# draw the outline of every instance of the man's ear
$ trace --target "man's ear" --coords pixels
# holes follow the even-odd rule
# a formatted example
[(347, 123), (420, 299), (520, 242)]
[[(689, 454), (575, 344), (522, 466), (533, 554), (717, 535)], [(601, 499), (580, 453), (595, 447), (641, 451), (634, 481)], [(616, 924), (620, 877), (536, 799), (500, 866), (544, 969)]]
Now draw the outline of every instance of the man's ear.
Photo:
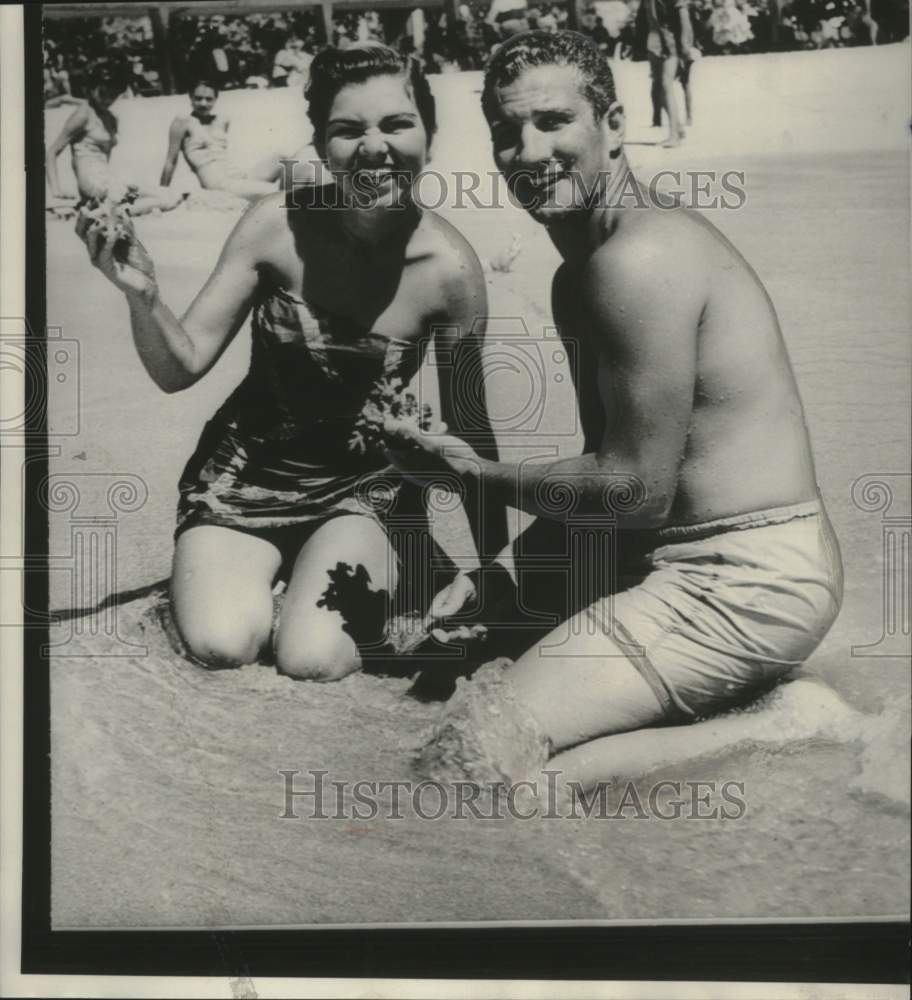
[(624, 142), (626, 120), (623, 107), (620, 103), (616, 102), (609, 107), (602, 120), (608, 132), (609, 151), (612, 157), (619, 155)]

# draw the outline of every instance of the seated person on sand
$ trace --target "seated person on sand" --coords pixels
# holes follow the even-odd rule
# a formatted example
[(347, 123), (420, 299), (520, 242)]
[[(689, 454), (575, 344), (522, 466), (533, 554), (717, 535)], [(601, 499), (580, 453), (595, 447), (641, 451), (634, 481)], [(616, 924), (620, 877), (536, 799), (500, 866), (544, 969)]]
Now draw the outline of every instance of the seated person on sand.
[[(773, 305), (755, 272), (715, 226), (689, 209), (658, 207), (632, 175), (623, 147), (624, 118), (607, 61), (579, 34), (530, 32), (507, 41), (486, 67), (482, 104), (491, 132), (494, 158), (516, 198), (544, 228), (563, 258), (552, 284), (552, 311), (570, 361), (585, 442), (582, 455), (541, 464), (514, 465), (483, 458), (455, 435), (426, 434), (387, 421), (394, 463), (417, 481), (447, 474), (482, 493), (487, 509), (511, 504), (539, 518), (502, 556), (499, 580), (516, 577), (519, 591), (506, 595), (531, 625), (514, 629), (501, 650), (518, 659), (504, 670), (498, 731), (516, 733), (531, 725), (550, 767), (585, 785), (750, 736), (751, 721), (742, 715), (687, 725), (752, 701), (802, 664), (825, 637), (841, 606), (842, 572), (838, 545), (820, 498), (802, 405)], [(512, 773), (497, 757), (511, 747), (452, 749), (471, 738), (459, 714), (476, 679), (458, 693), (422, 758), (431, 774), (442, 759), (490, 760), (494, 773)], [(483, 618), (492, 624), (509, 616), (497, 606), (498, 577), (485, 569), (478, 588)], [(435, 601), (441, 614), (475, 599), (473, 578), (461, 574)], [(837, 703), (820, 685), (795, 681), (774, 697), (792, 704), (809, 689)], [(618, 556), (580, 558), (617, 539)], [(574, 532), (596, 538), (589, 549), (567, 547)], [(558, 553), (563, 572), (541, 572)]]
[(124, 90), (123, 82), (116, 76), (98, 70), (88, 81), (88, 99), (79, 102), (65, 123), (60, 133), (47, 150), (46, 171), (51, 197), (58, 199), (67, 198), (61, 187), (57, 166), (58, 157), (68, 145), (80, 199), (112, 200), (118, 203), (129, 195), (131, 199), (130, 214), (137, 215), (156, 210), (168, 210), (176, 207), (185, 196), (180, 192), (132, 184), (112, 175), (110, 164), (112, 151), (118, 140), (118, 120), (111, 107)]
[[(190, 114), (176, 116), (170, 125), (168, 147), (160, 181), (161, 185), (166, 188), (171, 184), (179, 154), (183, 154), (185, 161), (197, 178), (203, 189), (223, 191), (241, 198), (255, 200), (278, 190), (277, 182), (284, 179), (282, 156), (277, 154), (266, 157), (246, 171), (232, 164), (228, 157), (230, 119), (216, 111), (219, 92), (215, 83), (200, 79), (191, 86), (189, 94), (192, 109)], [(293, 158), (302, 161), (312, 159), (297, 153)], [(300, 179), (296, 170), (296, 180)]]
[[(174, 620), (188, 652), (213, 667), (238, 666), (272, 653), (280, 672), (328, 682), (360, 668), (365, 646), (381, 645), (393, 594), (429, 581), (431, 549), (421, 523), (427, 500), (392, 467), (382, 445), (383, 400), (414, 377), (433, 339), (437, 359), (446, 354), (453, 362), (437, 367), (443, 420), (465, 428), (454, 388), (477, 368), (486, 304), (485, 280), (475, 253), (453, 226), (412, 199), (413, 180), (424, 168), (436, 126), (435, 101), (419, 65), (380, 45), (321, 52), (312, 65), (307, 107), (318, 149), (334, 182), (299, 193), (301, 204), (278, 192), (251, 205), (228, 238), (215, 270), (181, 320), (161, 300), (152, 260), (130, 230), (120, 251), (88, 213), (81, 212), (77, 227), (94, 265), (127, 297), (134, 340), (149, 375), (167, 394), (188, 389), (207, 374), (252, 313), (251, 370), (206, 426), (180, 480), (171, 597)], [(505, 513), (482, 515), (471, 491), (464, 501), (479, 551), (498, 552), (507, 538)], [(341, 566), (352, 569), (364, 592), (348, 616), (329, 597)], [(489, 458), (497, 455), (483, 405), (470, 418)], [(282, 611), (273, 637), (273, 587), (287, 581)]]

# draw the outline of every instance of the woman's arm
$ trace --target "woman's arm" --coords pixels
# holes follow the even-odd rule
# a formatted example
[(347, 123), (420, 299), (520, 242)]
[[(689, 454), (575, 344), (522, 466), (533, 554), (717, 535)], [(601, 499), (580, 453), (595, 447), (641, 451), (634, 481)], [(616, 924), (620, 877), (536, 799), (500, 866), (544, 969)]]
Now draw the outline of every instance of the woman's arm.
[(88, 124), (88, 105), (82, 101), (72, 113), (65, 123), (60, 133), (47, 150), (46, 157), (46, 174), (51, 194), (58, 198), (62, 197), (57, 168), (57, 159), (66, 146), (77, 140)]
[(76, 230), (87, 244), (92, 263), (114, 284), (124, 292), (129, 302), (133, 337), (141, 360), (152, 378), (163, 391), (170, 393), (188, 388), (208, 372), (237, 333), (250, 311), (258, 283), (258, 264), (265, 250), (276, 238), (276, 223), (285, 216), (275, 210), (280, 201), (265, 197), (241, 219), (227, 240), (214, 271), (180, 321), (160, 298), (152, 260), (127, 222), (127, 240), (120, 242), (106, 235), (103, 227), (85, 209), (80, 214)]
[(160, 186), (166, 187), (170, 185), (177, 163), (181, 147), (189, 126), (186, 118), (179, 116), (173, 120), (169, 130), (168, 148), (160, 179)]
[[(449, 291), (445, 324), (440, 327), (435, 337), (435, 353), (438, 375), (442, 419), (453, 434), (470, 442), (477, 455), (489, 462), (498, 462), (497, 445), (488, 414), (482, 357), (487, 317), (487, 302), (483, 272), (473, 251), (467, 245), (464, 249), (465, 266)], [(463, 479), (464, 507), (482, 566), (493, 560), (507, 543), (506, 507), (485, 495), (483, 477), (473, 476)]]

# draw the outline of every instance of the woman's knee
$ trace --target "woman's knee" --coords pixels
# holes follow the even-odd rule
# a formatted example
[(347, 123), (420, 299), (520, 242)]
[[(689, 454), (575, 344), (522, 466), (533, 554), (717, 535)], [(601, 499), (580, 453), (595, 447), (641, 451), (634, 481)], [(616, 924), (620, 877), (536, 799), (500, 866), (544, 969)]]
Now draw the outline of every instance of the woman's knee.
[(270, 623), (226, 620), (221, 621), (197, 620), (192, 623), (177, 623), (183, 640), (193, 657), (205, 665), (214, 669), (236, 667), (256, 661), (269, 639)]
[(276, 640), (276, 664), (280, 672), (299, 679), (326, 682), (338, 680), (361, 668), (361, 658), (355, 642), (338, 627), (320, 625), (307, 629), (297, 628), (293, 630), (280, 628)]

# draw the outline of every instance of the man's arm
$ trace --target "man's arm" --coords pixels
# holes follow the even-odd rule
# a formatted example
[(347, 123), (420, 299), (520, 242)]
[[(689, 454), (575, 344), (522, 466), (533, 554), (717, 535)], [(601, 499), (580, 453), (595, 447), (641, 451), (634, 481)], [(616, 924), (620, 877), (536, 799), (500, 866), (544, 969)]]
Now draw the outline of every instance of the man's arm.
[(581, 379), (594, 378), (605, 419), (605, 431), (597, 448), (580, 456), (542, 464), (514, 464), (492, 461), (476, 454), (455, 436), (424, 434), (399, 426), (388, 426), (392, 458), (405, 473), (419, 480), (432, 478), (432, 469), (444, 467), (482, 485), (487, 506), (510, 505), (535, 515), (562, 521), (581, 514), (612, 514), (624, 528), (649, 528), (664, 524), (673, 503), (691, 417), (695, 381), (697, 333), (706, 294), (702, 264), (687, 243), (674, 247), (664, 233), (661, 243), (653, 237), (628, 239), (626, 246), (602, 247), (586, 265), (577, 294), (580, 305), (576, 323), (588, 323), (587, 339), (595, 345), (597, 357), (581, 375)]
[(597, 384), (607, 426), (598, 450), (574, 458), (527, 466), (480, 461), (480, 473), (489, 496), (537, 515), (562, 520), (572, 513), (613, 513), (621, 523), (633, 527), (651, 527), (663, 524), (673, 503), (691, 417), (695, 379), (697, 331), (705, 299), (698, 261), (677, 258), (667, 249), (640, 238), (622, 247), (603, 246), (589, 261), (581, 278), (580, 297), (592, 341), (598, 350)]
[(168, 148), (160, 179), (160, 186), (165, 187), (169, 186), (173, 177), (181, 147), (189, 126), (186, 117), (177, 117), (172, 121), (169, 131)]

